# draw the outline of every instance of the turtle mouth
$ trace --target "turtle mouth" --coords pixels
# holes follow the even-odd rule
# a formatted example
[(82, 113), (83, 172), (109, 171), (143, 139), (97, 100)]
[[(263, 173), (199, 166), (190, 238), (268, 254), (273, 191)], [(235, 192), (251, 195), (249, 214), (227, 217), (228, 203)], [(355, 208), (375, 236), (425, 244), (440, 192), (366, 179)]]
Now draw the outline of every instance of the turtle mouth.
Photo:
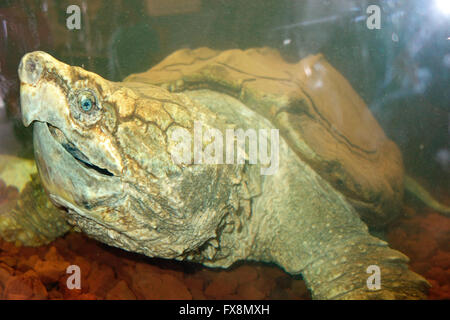
[(97, 166), (90, 161), (88, 157), (79, 150), (72, 142), (68, 140), (64, 133), (59, 129), (51, 124), (47, 123), (47, 126), (52, 136), (71, 156), (84, 167), (88, 169), (93, 170), (100, 174), (108, 176), (115, 176), (111, 172), (104, 168)]

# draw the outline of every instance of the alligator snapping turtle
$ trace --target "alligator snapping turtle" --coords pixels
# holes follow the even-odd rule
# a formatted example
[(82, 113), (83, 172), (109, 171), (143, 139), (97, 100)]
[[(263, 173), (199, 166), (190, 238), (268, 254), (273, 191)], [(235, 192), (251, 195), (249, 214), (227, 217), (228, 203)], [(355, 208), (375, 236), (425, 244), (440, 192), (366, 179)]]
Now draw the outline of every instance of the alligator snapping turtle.
[[(348, 83), (321, 55), (308, 57), (296, 64), (288, 64), (272, 49), (231, 50), (222, 52), (202, 48), (176, 52), (145, 73), (131, 75), (122, 82), (111, 82), (81, 68), (67, 65), (42, 52), (33, 52), (24, 56), (19, 67), (23, 121), (26, 126), (34, 124), (35, 157), (42, 182), (51, 201), (65, 212), (67, 221), (90, 236), (110, 245), (149, 256), (194, 261), (213, 267), (227, 267), (238, 260), (252, 260), (276, 263), (290, 274), (302, 274), (315, 299), (393, 299), (424, 298), (429, 284), (421, 277), (408, 269), (406, 256), (388, 247), (387, 243), (369, 234), (365, 221), (373, 225), (381, 224), (395, 215), (401, 202), (403, 190), (402, 160), (396, 145), (387, 138), (365, 105)], [(174, 151), (179, 147), (176, 133), (183, 132), (195, 135), (197, 122), (208, 135), (193, 139), (204, 149), (213, 150), (214, 159), (224, 159), (216, 131), (225, 133), (227, 129), (280, 130), (279, 139), (267, 139), (278, 157), (277, 169), (269, 174), (260, 173), (271, 164), (252, 161), (248, 152), (246, 160), (216, 164), (175, 160)], [(369, 291), (367, 270), (373, 264), (381, 269), (381, 289)], [(251, 149), (250, 138), (246, 146)]]

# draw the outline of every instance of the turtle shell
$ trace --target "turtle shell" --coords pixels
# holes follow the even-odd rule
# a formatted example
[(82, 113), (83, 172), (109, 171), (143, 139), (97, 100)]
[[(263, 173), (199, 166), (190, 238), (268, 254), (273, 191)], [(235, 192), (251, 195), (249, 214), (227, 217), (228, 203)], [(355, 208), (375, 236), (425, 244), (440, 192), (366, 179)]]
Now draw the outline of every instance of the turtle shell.
[(401, 155), (397, 146), (386, 135), (366, 105), (349, 83), (321, 54), (309, 56), (294, 64), (286, 62), (275, 49), (263, 48), (258, 49), (217, 51), (206, 48), (200, 48), (195, 50), (183, 49), (175, 52), (146, 72), (130, 75), (124, 81), (138, 82), (164, 86), (172, 92), (181, 92), (187, 90), (208, 89), (229, 94), (237, 98), (250, 108), (270, 120), (280, 131), (281, 135), (300, 158), (308, 164), (348, 199), (368, 224), (374, 226), (383, 224), (395, 216), (401, 204), (403, 193), (403, 167)]

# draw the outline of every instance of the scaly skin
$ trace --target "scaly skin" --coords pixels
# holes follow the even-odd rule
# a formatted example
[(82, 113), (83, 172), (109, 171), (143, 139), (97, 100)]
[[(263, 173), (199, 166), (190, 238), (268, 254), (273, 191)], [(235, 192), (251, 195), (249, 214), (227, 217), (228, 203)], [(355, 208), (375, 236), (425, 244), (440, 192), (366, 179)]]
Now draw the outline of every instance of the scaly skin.
[[(424, 299), (429, 285), (424, 278), (409, 270), (407, 264), (409, 260), (406, 256), (388, 247), (387, 243), (371, 236), (355, 211), (342, 196), (332, 191), (332, 187), (312, 174), (305, 174), (309, 169), (303, 164), (293, 161), (288, 161), (280, 168), (279, 175), (270, 178), (264, 185), (263, 191), (272, 197), (262, 197), (256, 201), (255, 208), (266, 218), (261, 229), (273, 231), (264, 233), (264, 243), (270, 243), (272, 260), (279, 264), (288, 272), (294, 274), (302, 274), (315, 299)], [(369, 276), (366, 270), (370, 265), (377, 265), (381, 270), (381, 289), (376, 291), (368, 290), (366, 282)], [(312, 183), (311, 179), (315, 179), (318, 183)]]
[(54, 206), (49, 200), (43, 188), (38, 175), (34, 173), (21, 192), (17, 200), (12, 208), (2, 208), (0, 215), (0, 237), (7, 241), (26, 246), (38, 246), (47, 244), (66, 233), (70, 228), (66, 221), (65, 214)]
[[(223, 249), (231, 253), (227, 256), (210, 260), (204, 257), (196, 260), (210, 266), (228, 267), (235, 261), (244, 259), (277, 263), (289, 274), (302, 274), (315, 299), (425, 299), (429, 284), (424, 278), (408, 269), (408, 258), (403, 254), (388, 247), (387, 243), (369, 235), (367, 227), (361, 220), (358, 214), (346, 199), (308, 165), (299, 159), (282, 139), (280, 143), (280, 167), (274, 175), (265, 176), (260, 182), (262, 186), (260, 192), (253, 195), (250, 216), (241, 223), (245, 226), (241, 232), (223, 233), (219, 241)], [(219, 114), (228, 113), (232, 110), (238, 111), (245, 107), (229, 97), (208, 91), (188, 92), (189, 97), (201, 102), (211, 97), (210, 109)], [(369, 276), (366, 270), (370, 265), (377, 265), (381, 270), (381, 289), (374, 291), (368, 290), (366, 282)], [(264, 122), (256, 114), (250, 119), (245, 119), (249, 126), (257, 127), (257, 120)], [(254, 177), (259, 173), (250, 171)], [(264, 126), (271, 126), (265, 122)]]

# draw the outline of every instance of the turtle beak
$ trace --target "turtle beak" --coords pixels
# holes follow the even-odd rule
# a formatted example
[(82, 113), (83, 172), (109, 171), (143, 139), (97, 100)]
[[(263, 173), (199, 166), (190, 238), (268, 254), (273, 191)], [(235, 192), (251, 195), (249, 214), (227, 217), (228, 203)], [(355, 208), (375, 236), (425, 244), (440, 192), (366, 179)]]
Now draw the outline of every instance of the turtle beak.
[(21, 84), (21, 95), (22, 119), (25, 126), (27, 127), (36, 119), (39, 112), (41, 103), (39, 99), (33, 99), (36, 95), (35, 88), (42, 76), (44, 69), (44, 64), (38, 53), (33, 52), (25, 55), (19, 64), (18, 73)]
[(46, 70), (52, 67), (57, 67), (62, 68), (62, 64), (45, 52), (36, 51), (27, 54), (23, 57), (19, 65), (18, 73), (21, 84), (20, 89), (20, 100), (23, 124), (28, 127), (33, 121), (38, 121), (50, 123), (58, 127), (64, 127), (60, 120), (65, 118), (61, 115), (67, 114), (65, 94), (61, 88), (61, 86), (56, 84), (52, 81), (45, 81)]
[(42, 75), (44, 67), (44, 64), (41, 57), (42, 53), (40, 52), (32, 52), (27, 54), (22, 58), (18, 69), (18, 73), (21, 83), (33, 86), (38, 82)]

